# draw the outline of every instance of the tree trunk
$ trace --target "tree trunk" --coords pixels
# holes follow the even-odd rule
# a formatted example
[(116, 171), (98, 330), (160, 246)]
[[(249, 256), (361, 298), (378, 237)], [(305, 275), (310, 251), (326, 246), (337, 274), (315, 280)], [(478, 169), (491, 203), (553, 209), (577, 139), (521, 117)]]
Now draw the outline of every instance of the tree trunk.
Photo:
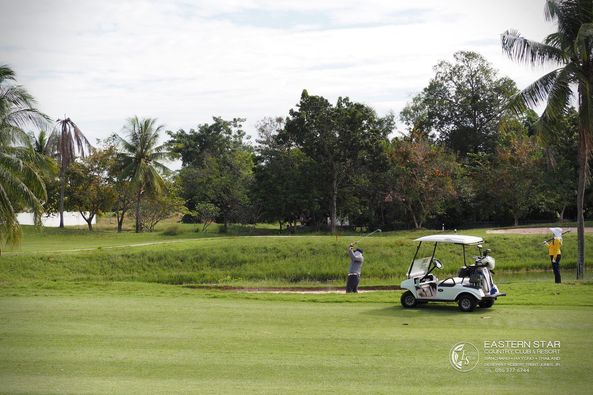
[(59, 227), (63, 229), (64, 227), (64, 220), (63, 216), (64, 208), (65, 183), (65, 170), (62, 166), (60, 173), (60, 200), (59, 205), (60, 223)]
[(334, 234), (336, 233), (337, 205), (337, 196), (338, 192), (337, 179), (337, 170), (334, 168), (332, 171), (332, 193), (330, 205), (330, 225), (331, 233)]
[(584, 245), (585, 241), (584, 236), (584, 205), (586, 181), (586, 173), (588, 164), (587, 158), (587, 154), (585, 151), (584, 142), (580, 143), (578, 158), (579, 166), (578, 186), (577, 193), (577, 233), (578, 247), (576, 271), (576, 279), (583, 279), (584, 275), (584, 261), (585, 257), (584, 252)]
[(87, 221), (88, 229), (89, 231), (93, 231), (92, 221), (94, 217), (94, 215), (90, 215), (88, 219), (85, 218), (86, 223)]
[(416, 216), (414, 212), (412, 210), (411, 212), (412, 218), (414, 223), (415, 229), (420, 229), (421, 225), (418, 221)]
[(123, 229), (123, 225), (124, 215), (125, 215), (122, 211), (121, 215), (119, 214), (117, 214), (117, 232), (120, 233), (121, 233)]
[(135, 230), (136, 234), (141, 232), (141, 227), (140, 208), (141, 200), (142, 190), (140, 189), (137, 194), (136, 200), (135, 219), (136, 219), (135, 226)]
[(591, 93), (589, 89), (593, 86), (593, 80), (590, 80), (588, 84), (579, 83), (579, 134), (578, 138), (579, 144), (578, 160), (579, 166), (579, 172), (577, 194), (577, 231), (578, 249), (576, 275), (577, 279), (584, 279), (585, 259), (584, 211), (585, 197), (585, 191), (589, 167), (589, 157), (591, 148), (590, 146), (592, 137), (591, 122), (588, 111), (591, 107)]
[(515, 227), (519, 226), (519, 216), (517, 215), (513, 215), (514, 221), (514, 225)]

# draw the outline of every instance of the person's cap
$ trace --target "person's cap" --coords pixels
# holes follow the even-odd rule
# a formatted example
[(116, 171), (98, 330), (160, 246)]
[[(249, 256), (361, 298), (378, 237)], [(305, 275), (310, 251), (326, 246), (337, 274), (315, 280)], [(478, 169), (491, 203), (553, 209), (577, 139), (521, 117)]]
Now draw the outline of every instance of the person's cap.
[(552, 233), (553, 233), (555, 237), (562, 237), (562, 232), (563, 232), (562, 228), (556, 227), (554, 228), (549, 228)]
[(354, 251), (356, 252), (360, 252), (362, 255), (363, 251), (363, 250), (359, 248), (358, 248)]

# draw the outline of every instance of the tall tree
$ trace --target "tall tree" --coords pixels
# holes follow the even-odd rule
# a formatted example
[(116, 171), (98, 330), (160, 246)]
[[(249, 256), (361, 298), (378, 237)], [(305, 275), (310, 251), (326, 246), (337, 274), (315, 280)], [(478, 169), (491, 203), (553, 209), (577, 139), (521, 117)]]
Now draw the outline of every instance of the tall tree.
[[(499, 212), (503, 211), (512, 215), (515, 227), (519, 225), (519, 220), (533, 209), (541, 208), (542, 202), (546, 201), (547, 195), (551, 195), (553, 191), (545, 192), (545, 178), (543, 149), (537, 142), (535, 136), (528, 136), (527, 127), (514, 117), (506, 117), (501, 122), (499, 136), (495, 153), (484, 157), (482, 163), (474, 163), (469, 182), (474, 184), (474, 189), (483, 206), (488, 206)], [(504, 182), (505, 188), (495, 187)]]
[(509, 30), (502, 34), (502, 48), (511, 58), (524, 63), (537, 64), (549, 63), (559, 67), (541, 77), (522, 91), (512, 103), (513, 108), (521, 110), (528, 106), (536, 106), (542, 103), (547, 104), (540, 118), (539, 131), (545, 134), (548, 126), (567, 113), (572, 105), (575, 94), (578, 100), (579, 125), (578, 130), (578, 159), (579, 169), (577, 195), (577, 219), (578, 237), (577, 279), (583, 279), (585, 266), (584, 235), (584, 207), (585, 189), (589, 179), (589, 160), (593, 151), (593, 0), (547, 0), (545, 4), (545, 18), (549, 21), (556, 21), (557, 31), (547, 36), (542, 43), (523, 38), (517, 30)]
[(265, 118), (256, 124), (258, 134), (254, 172), (254, 180), (252, 192), (254, 205), (258, 207), (264, 219), (270, 222), (279, 222), (281, 231), (286, 222), (289, 231), (293, 231), (299, 222), (304, 223), (315, 222), (313, 218), (322, 218), (321, 206), (326, 207), (319, 187), (319, 165), (299, 149), (289, 144), (282, 144), (278, 138), (278, 134), (284, 129), (285, 121), (281, 116), (276, 118)]
[(142, 229), (149, 232), (153, 232), (156, 225), (163, 220), (180, 214), (184, 215), (187, 211), (185, 204), (185, 200), (179, 196), (180, 188), (175, 181), (165, 178), (164, 180), (166, 187), (167, 193), (157, 193), (153, 191), (148, 192), (143, 199), (140, 210), (142, 223)]
[(496, 71), (479, 53), (462, 51), (454, 54), (455, 62), (442, 61), (434, 67), (435, 76), (431, 79), (427, 87), (406, 106), (400, 115), (401, 119), (410, 128), (435, 138), (462, 158), (473, 152), (493, 152), (495, 146), (497, 127), (499, 121), (504, 112), (507, 101), (517, 90), (514, 82), (508, 78), (499, 78)]
[(424, 222), (429, 216), (440, 213), (444, 208), (446, 202), (456, 196), (453, 182), (453, 178), (458, 169), (458, 165), (453, 154), (448, 153), (441, 147), (433, 143), (422, 133), (412, 131), (410, 135), (403, 138), (395, 138), (387, 148), (390, 161), (390, 165), (388, 173), (390, 188), (387, 200), (396, 202), (402, 205), (414, 223), (415, 228), (421, 228)]
[[(229, 121), (219, 117), (213, 117), (213, 122), (198, 125), (197, 129), (192, 129), (188, 132), (181, 130), (174, 132), (168, 132), (172, 139), (168, 142), (171, 152), (182, 158), (182, 167), (179, 178), (182, 188), (182, 194), (190, 211), (196, 214), (199, 208), (204, 208), (209, 204), (214, 205), (224, 225), (224, 230), (228, 228), (228, 223), (238, 218), (239, 211), (245, 211), (249, 201), (248, 191), (252, 179), (253, 157), (252, 149), (245, 141), (245, 133), (242, 128), (243, 119), (235, 118)], [(187, 215), (183, 220), (188, 220)]]
[(128, 139), (115, 135), (121, 149), (119, 159), (121, 171), (131, 182), (135, 192), (135, 202), (136, 206), (135, 215), (135, 230), (138, 234), (142, 229), (141, 208), (142, 198), (146, 192), (162, 193), (166, 188), (160, 173), (166, 173), (170, 170), (160, 162), (169, 156), (166, 145), (159, 145), (159, 133), (164, 129), (164, 125), (156, 125), (157, 120), (153, 118), (140, 119), (135, 116), (127, 120), (127, 124), (122, 128)]
[(84, 158), (86, 154), (92, 147), (82, 132), (74, 122), (69, 118), (58, 120), (53, 130), (48, 139), (46, 151), (58, 160), (60, 171), (60, 198), (59, 202), (60, 228), (64, 228), (64, 222), (63, 217), (66, 180), (66, 172), (70, 164), (79, 156)]
[(105, 151), (93, 149), (90, 155), (83, 159), (73, 162), (69, 167), (67, 171), (68, 185), (67, 184), (68, 200), (68, 207), (72, 208), (80, 212), (83, 218), (87, 223), (89, 231), (93, 231), (92, 223), (96, 215), (105, 211), (110, 210), (115, 199), (115, 192), (113, 184), (111, 184), (108, 175), (110, 160), (109, 151)]
[(16, 216), (16, 209), (23, 207), (32, 209), (38, 219), (42, 209), (42, 204), (46, 199), (46, 192), (41, 173), (40, 167), (51, 165), (43, 162), (42, 158), (34, 152), (30, 144), (29, 137), (23, 129), (29, 126), (35, 126), (41, 128), (46, 127), (49, 119), (35, 108), (35, 100), (22, 86), (17, 85), (14, 71), (5, 65), (0, 65), (0, 253), (5, 243), (16, 244), (21, 240), (21, 231)]
[(194, 210), (200, 207), (201, 203), (210, 203), (217, 207), (224, 226), (224, 232), (228, 229), (228, 223), (237, 218), (240, 209), (246, 206), (248, 202), (248, 192), (252, 177), (253, 161), (252, 153), (243, 149), (237, 149), (220, 156), (210, 155), (205, 156), (202, 166), (190, 166), (183, 168), (180, 172), (180, 181), (183, 187), (184, 197), (192, 202), (192, 206)]
[(338, 196), (340, 187), (347, 183), (360, 164), (378, 154), (382, 149), (382, 144), (394, 127), (392, 116), (378, 117), (374, 110), (364, 104), (351, 102), (349, 98), (338, 98), (335, 107), (326, 99), (320, 96), (309, 95), (307, 91), (303, 90), (300, 101), (296, 109), (291, 109), (285, 128), (279, 135), (280, 141), (290, 141), (302, 150), (305, 154), (318, 163), (329, 182), (325, 184), (330, 203), (330, 226), (332, 233), (335, 233), (338, 207)]

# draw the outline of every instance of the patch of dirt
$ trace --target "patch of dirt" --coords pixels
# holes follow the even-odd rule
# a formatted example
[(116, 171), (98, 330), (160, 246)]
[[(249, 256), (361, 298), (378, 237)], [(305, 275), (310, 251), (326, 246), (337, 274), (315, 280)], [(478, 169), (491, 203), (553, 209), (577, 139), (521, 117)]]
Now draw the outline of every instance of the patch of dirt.
[[(534, 227), (532, 228), (519, 228), (497, 229), (486, 230), (486, 234), (551, 234), (551, 233), (548, 227)], [(577, 228), (573, 227), (569, 227), (565, 228), (561, 228), (565, 231), (569, 231), (575, 233), (577, 232)], [(593, 227), (585, 227), (585, 233), (593, 233)]]
[[(233, 292), (260, 293), (275, 293), (280, 294), (284, 293), (301, 294), (310, 294), (345, 293), (344, 287), (261, 287), (244, 287), (236, 286), (202, 285), (183, 285), (187, 288), (197, 289), (214, 290)], [(400, 286), (363, 286), (359, 287), (359, 293), (375, 292), (389, 290), (401, 290)]]

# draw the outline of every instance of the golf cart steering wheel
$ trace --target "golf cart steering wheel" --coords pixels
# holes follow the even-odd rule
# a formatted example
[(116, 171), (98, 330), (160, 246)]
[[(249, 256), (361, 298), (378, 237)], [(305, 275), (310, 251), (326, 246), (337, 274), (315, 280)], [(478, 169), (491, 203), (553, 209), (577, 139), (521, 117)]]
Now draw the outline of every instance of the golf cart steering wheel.
[(441, 269), (442, 269), (443, 265), (442, 264), (438, 259), (434, 259), (433, 262), (436, 268)]
[(432, 272), (435, 268), (437, 268), (442, 269), (442, 264), (438, 259), (434, 259), (433, 257), (432, 263), (434, 264), (434, 267), (430, 268), (426, 274), (421, 278), (420, 278), (419, 282), (421, 282), (430, 277)]

